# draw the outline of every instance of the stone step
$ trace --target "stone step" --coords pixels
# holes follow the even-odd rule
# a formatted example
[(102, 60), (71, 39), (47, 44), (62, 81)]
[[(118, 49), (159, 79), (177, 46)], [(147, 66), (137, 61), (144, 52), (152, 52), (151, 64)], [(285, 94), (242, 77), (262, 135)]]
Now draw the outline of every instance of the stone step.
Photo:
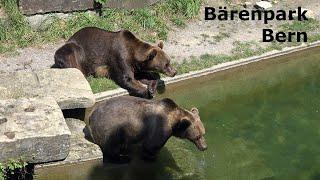
[(0, 100), (0, 162), (4, 162), (10, 159), (21, 159), (29, 163), (41, 163), (60, 160), (64, 159), (68, 155), (70, 146), (70, 136), (71, 134), (65, 121), (62, 113), (58, 105), (54, 99), (50, 97), (46, 97), (44, 98), (26, 98), (16, 99)]
[(86, 108), (93, 106), (95, 102), (95, 98), (94, 97), (90, 86), (83, 74), (77, 69), (73, 68), (66, 69), (47, 69), (39, 71), (31, 72), (26, 72), (20, 71), (10, 74), (0, 75), (0, 100), (13, 98), (15, 99), (23, 97), (52, 97), (56, 100), (59, 105), (61, 109), (65, 109)]
[(84, 121), (77, 119), (70, 118), (66, 118), (66, 122), (71, 132), (70, 145), (70, 151), (67, 157), (67, 158), (62, 161), (52, 162), (53, 163), (38, 164), (35, 168), (36, 170), (40, 168), (57, 166), (71, 164), (75, 164), (83, 162), (85, 162), (93, 160), (102, 160), (103, 157), (102, 152), (99, 146), (93, 143), (90, 133)]

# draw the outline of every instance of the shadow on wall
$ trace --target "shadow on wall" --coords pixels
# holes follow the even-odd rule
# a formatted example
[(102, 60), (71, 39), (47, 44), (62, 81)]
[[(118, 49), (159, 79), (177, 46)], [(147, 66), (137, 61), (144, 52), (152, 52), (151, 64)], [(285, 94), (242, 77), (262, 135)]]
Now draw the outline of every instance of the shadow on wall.
[(84, 108), (79, 108), (75, 109), (68, 109), (62, 110), (64, 118), (71, 118), (78, 119), (84, 121), (86, 116), (86, 109)]

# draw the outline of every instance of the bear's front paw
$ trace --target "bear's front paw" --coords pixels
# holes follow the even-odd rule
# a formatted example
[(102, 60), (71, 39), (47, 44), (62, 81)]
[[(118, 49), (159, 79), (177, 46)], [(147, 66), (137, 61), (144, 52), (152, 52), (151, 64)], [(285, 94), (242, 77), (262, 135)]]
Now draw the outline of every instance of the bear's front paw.
[(165, 92), (165, 82), (163, 80), (159, 79), (157, 82), (157, 91), (160, 95), (161, 94)]
[(152, 81), (148, 86), (148, 90), (153, 97), (157, 89), (157, 81)]
[(148, 99), (152, 99), (154, 94), (148, 89), (147, 89), (142, 93), (142, 97)]

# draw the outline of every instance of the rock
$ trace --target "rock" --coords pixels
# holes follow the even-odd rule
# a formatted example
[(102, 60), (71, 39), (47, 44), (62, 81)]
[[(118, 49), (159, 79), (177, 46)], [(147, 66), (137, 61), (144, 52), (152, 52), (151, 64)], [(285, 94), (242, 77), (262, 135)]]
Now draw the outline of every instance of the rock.
[(138, 0), (134, 1), (130, 0), (120, 0), (122, 1), (116, 0), (108, 0), (107, 3), (103, 4), (103, 7), (116, 8), (128, 8), (126, 9), (138, 8), (145, 7), (151, 5), (155, 3), (160, 0)]
[(92, 142), (90, 133), (86, 126), (85, 122), (77, 119), (68, 118), (67, 117), (66, 122), (71, 132), (71, 141), (70, 152), (68, 156), (65, 160), (67, 162), (73, 162), (86, 161), (94, 159), (99, 159), (103, 157), (100, 147)]
[(252, 8), (253, 6), (252, 2), (244, 2), (243, 6), (246, 8)]
[[(301, 10), (302, 12), (306, 10), (307, 10), (307, 13), (305, 14), (308, 19), (316, 19), (316, 14), (311, 10), (305, 8), (301, 8)], [(292, 17), (297, 18), (298, 17), (297, 14), (293, 14), (295, 15)], [(298, 9), (294, 9), (297, 11), (298, 11)]]
[(70, 18), (71, 16), (70, 14), (60, 13), (56, 13), (52, 14), (38, 14), (30, 16), (27, 16), (26, 19), (31, 27), (37, 29), (41, 27), (45, 28), (46, 27), (50, 25), (54, 20), (56, 18), (58, 18), (62, 20), (66, 20)]
[(92, 91), (89, 84), (83, 75), (78, 69), (72, 68), (66, 69), (47, 69), (39, 71), (33, 72), (16, 72), (11, 74), (1, 75), (0, 82), (0, 100), (4, 99), (26, 97), (45, 97), (50, 96), (54, 98), (62, 109), (88, 108), (94, 105), (95, 101)]
[(82, 10), (94, 9), (94, 1), (92, 0), (52, 0), (48, 1), (38, 0), (19, 0), (18, 2), (20, 10), (26, 15), (39, 14), (39, 13), (56, 12), (69, 12), (73, 11)]
[(52, 19), (48, 18), (51, 16), (48, 14), (43, 14), (45, 15), (38, 14), (37, 15), (29, 16), (26, 17), (26, 19), (31, 27), (37, 29), (41, 26), (43, 25), (50, 24), (52, 21)]
[[(36, 29), (43, 28), (47, 28), (53, 21), (57, 19), (61, 20), (62, 24), (65, 20), (66, 21), (73, 17), (73, 14), (71, 13), (52, 13), (48, 14), (38, 14), (30, 16), (26, 16), (26, 19), (31, 27)], [(83, 13), (90, 17), (94, 16), (98, 16), (98, 14), (94, 11), (87, 11)]]
[(90, 134), (86, 127), (86, 124), (82, 121), (78, 119), (66, 118), (66, 122), (71, 132), (70, 147), (70, 151), (66, 159), (62, 161), (54, 162), (50, 163), (40, 164), (36, 166), (36, 169), (44, 167), (64, 165), (65, 164), (78, 163), (88, 161), (90, 160), (101, 159), (103, 158), (102, 151), (101, 151), (99, 146), (91, 142)]
[(3, 19), (7, 18), (6, 17), (6, 14), (3, 8), (0, 6), (0, 20)]
[(255, 7), (258, 9), (266, 10), (272, 8), (272, 4), (270, 2), (264, 1), (258, 1), (260, 2), (256, 2)]
[[(82, 10), (86, 10), (95, 9), (95, 5), (94, 0), (53, 0), (49, 1), (35, 0), (18, 0), (19, 7), (23, 14), (27, 15), (42, 14), (50, 12), (69, 12)], [(137, 0), (139, 1), (125, 0), (120, 1), (118, 0), (108, 0), (107, 3), (103, 4), (103, 7), (118, 8), (127, 8), (131, 9), (132, 8), (144, 7), (148, 5), (151, 5), (160, 0)]]
[(40, 163), (60, 160), (66, 158), (69, 152), (70, 142), (70, 132), (66, 124), (62, 113), (58, 105), (54, 99), (46, 97), (48, 98), (28, 98), (16, 99), (0, 100), (0, 162), (4, 162), (11, 158), (16, 159), (22, 158), (25, 161), (31, 163)]

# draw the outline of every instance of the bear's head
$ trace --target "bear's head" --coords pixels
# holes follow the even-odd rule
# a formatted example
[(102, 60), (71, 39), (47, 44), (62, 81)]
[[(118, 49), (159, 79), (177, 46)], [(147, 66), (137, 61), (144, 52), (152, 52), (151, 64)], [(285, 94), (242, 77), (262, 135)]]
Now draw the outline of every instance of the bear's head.
[(177, 72), (176, 69), (174, 69), (170, 63), (170, 58), (163, 50), (163, 43), (162, 41), (158, 43), (157, 46), (150, 46), (147, 52), (147, 58), (144, 62), (144, 67), (146, 70), (150, 70), (159, 72), (171, 77), (173, 77), (175, 76)]
[(184, 138), (188, 139), (189, 140), (195, 144), (199, 150), (203, 151), (207, 149), (207, 145), (204, 137), (205, 133), (205, 129), (200, 119), (199, 112), (197, 108), (193, 108), (189, 111), (185, 110), (181, 110), (184, 112), (180, 113), (179, 113), (181, 117), (178, 118), (178, 122), (176, 122), (173, 128), (173, 135), (177, 137)]

